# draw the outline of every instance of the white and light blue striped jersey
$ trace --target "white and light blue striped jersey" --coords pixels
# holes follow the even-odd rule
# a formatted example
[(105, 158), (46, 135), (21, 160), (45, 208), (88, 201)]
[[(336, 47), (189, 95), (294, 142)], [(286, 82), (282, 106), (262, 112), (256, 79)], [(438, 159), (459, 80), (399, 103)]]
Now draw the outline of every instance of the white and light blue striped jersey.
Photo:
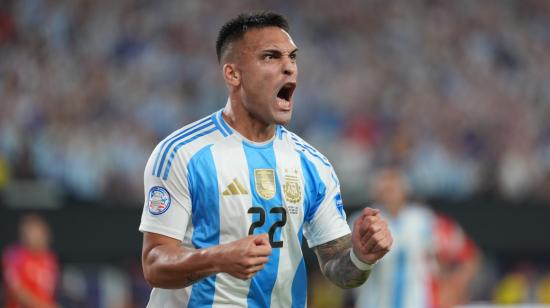
[(302, 234), (306, 237), (310, 248), (349, 234), (350, 230), (345, 218), (338, 179), (332, 167), (326, 158), (296, 135), (278, 125), (275, 136), (267, 142), (255, 143), (244, 138), (224, 121), (220, 110), (210, 116), (186, 126), (167, 137), (154, 150), (145, 168), (145, 204), (139, 229), (143, 232), (153, 232), (180, 240), (185, 247), (201, 249), (234, 241), (252, 234), (268, 233), (273, 250), (264, 268), (251, 279), (244, 281), (222, 273), (205, 278), (186, 288), (172, 290), (156, 288), (152, 290), (148, 307), (282, 307), (306, 307), (307, 276), (301, 249)]
[(422, 206), (411, 204), (401, 209), (397, 217), (392, 217), (385, 209), (381, 213), (382, 217), (389, 222), (389, 226), (394, 242), (391, 250), (376, 264), (369, 277), (369, 281), (357, 289), (356, 308), (377, 308), (381, 307), (396, 308), (434, 307), (432, 303), (432, 283), (431, 274), (435, 265), (435, 247), (434, 232), (435, 215), (428, 209)]

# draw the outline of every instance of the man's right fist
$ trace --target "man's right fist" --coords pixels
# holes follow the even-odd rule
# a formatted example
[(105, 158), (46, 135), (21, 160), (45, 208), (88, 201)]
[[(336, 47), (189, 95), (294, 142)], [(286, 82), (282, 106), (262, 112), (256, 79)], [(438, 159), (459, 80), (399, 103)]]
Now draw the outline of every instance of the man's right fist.
[(272, 247), (270, 246), (268, 234), (263, 234), (257, 235), (251, 235), (233, 242), (219, 246), (220, 250), (219, 252), (220, 260), (217, 260), (221, 272), (225, 272), (237, 278), (245, 280), (249, 279), (254, 276), (257, 272), (263, 269), (265, 264), (270, 260), (268, 258), (271, 254)]

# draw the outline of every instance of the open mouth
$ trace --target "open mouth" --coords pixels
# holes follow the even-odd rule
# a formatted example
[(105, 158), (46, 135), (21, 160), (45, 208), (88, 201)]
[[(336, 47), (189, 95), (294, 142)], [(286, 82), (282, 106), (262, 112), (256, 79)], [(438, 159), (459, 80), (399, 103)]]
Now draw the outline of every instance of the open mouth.
[(296, 83), (294, 82), (286, 82), (281, 88), (277, 94), (277, 97), (280, 105), (285, 108), (289, 108), (290, 106), (291, 99), (294, 91), (296, 87)]

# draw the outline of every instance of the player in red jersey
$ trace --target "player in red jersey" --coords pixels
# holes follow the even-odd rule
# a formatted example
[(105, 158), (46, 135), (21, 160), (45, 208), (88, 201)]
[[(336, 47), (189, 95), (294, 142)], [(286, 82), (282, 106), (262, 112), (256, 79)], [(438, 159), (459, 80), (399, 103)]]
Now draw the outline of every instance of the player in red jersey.
[(432, 301), (436, 307), (452, 307), (458, 304), (465, 303), (468, 299), (468, 288), (479, 266), (479, 251), (472, 239), (467, 236), (460, 226), (449, 217), (442, 214), (436, 213), (433, 231), (435, 239), (435, 257), (438, 265), (433, 275), (433, 296)]
[(5, 305), (6, 308), (22, 308), (26, 307), (41, 308), (49, 308), (58, 306), (55, 300), (55, 289), (58, 277), (58, 263), (54, 253), (49, 249), (50, 237), (49, 229), (45, 221), (39, 216), (35, 214), (29, 214), (22, 218), (19, 231), (20, 243), (6, 248), (3, 254), (2, 262), (6, 300)]

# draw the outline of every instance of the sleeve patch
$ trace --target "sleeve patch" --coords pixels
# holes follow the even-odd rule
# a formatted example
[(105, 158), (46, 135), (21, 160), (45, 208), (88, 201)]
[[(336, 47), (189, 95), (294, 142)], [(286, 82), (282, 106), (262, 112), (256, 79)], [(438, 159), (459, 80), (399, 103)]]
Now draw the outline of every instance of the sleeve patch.
[(169, 192), (163, 187), (159, 186), (155, 186), (150, 189), (148, 199), (148, 208), (149, 212), (153, 215), (158, 215), (162, 214), (167, 211), (170, 206), (171, 202), (171, 198)]

